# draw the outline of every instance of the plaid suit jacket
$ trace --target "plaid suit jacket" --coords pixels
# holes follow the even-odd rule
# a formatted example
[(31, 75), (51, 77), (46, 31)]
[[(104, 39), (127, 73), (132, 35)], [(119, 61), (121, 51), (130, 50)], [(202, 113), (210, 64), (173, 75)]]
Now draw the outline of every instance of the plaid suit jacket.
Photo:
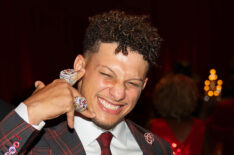
[[(70, 130), (67, 125), (66, 120), (56, 125), (51, 127), (45, 128), (41, 131), (34, 129), (31, 125), (27, 123), (13, 110), (0, 122), (0, 154), (30, 154), (37, 155), (35, 154), (46, 155), (56, 155), (65, 154), (70, 155), (75, 154), (84, 155), (86, 154), (84, 150), (83, 146), (78, 136), (74, 130)], [(163, 140), (157, 136), (152, 134), (136, 124), (129, 120), (126, 121), (130, 129), (141, 149), (144, 155), (155, 155), (153, 154), (162, 155), (171, 155), (172, 153), (171, 149), (168, 143)]]

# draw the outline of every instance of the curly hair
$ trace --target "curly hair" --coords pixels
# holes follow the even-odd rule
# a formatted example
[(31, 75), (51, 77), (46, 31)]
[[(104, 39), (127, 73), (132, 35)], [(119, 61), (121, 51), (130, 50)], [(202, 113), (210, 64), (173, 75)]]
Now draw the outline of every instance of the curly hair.
[(170, 118), (183, 119), (189, 116), (191, 116), (192, 112), (194, 111), (197, 104), (198, 98), (198, 89), (196, 84), (192, 79), (187, 76), (180, 74), (174, 74), (163, 77), (156, 86), (154, 92), (153, 103), (156, 110), (162, 117), (166, 118)]
[(151, 65), (155, 65), (159, 54), (160, 45), (161, 39), (158, 33), (157, 28), (153, 27), (149, 21), (149, 17), (144, 15), (140, 16), (134, 15), (128, 15), (122, 11), (114, 10), (116, 11), (111, 11), (88, 18), (90, 23), (86, 31), (86, 32), (83, 44), (83, 50), (86, 54), (87, 51), (92, 52), (96, 52), (99, 46), (98, 46), (100, 42), (107, 43), (117, 42), (118, 46), (115, 51), (115, 53), (121, 52), (125, 55), (129, 54), (128, 53), (127, 47), (129, 47), (130, 51), (137, 52), (143, 55), (144, 60), (145, 60)]

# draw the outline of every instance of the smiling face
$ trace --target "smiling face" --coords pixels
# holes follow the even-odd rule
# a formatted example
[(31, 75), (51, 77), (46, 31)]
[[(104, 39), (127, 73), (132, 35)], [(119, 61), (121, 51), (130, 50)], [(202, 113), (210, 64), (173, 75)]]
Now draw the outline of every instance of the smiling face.
[(86, 99), (88, 103), (88, 109), (96, 114), (96, 117), (92, 121), (102, 128), (107, 129), (111, 129), (127, 115), (133, 109), (136, 104), (141, 92), (144, 88), (147, 81), (146, 75), (148, 68), (148, 64), (143, 58), (143, 56), (135, 52), (128, 52), (128, 55), (123, 55), (122, 52), (115, 54), (115, 50), (118, 44), (116, 43), (101, 43), (97, 52), (89, 55), (84, 58), (85, 64), (85, 74), (81, 81), (78, 84), (78, 90)]

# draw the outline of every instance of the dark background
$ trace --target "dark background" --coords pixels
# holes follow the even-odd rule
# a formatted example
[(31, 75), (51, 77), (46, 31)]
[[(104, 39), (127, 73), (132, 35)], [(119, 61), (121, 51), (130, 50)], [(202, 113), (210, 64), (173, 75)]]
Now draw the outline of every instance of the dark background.
[(41, 80), (47, 83), (58, 77), (60, 70), (73, 67), (73, 62), (77, 54), (82, 51), (82, 40), (84, 31), (88, 24), (88, 16), (112, 9), (120, 9), (129, 13), (140, 14), (148, 14), (151, 16), (153, 25), (157, 27), (161, 36), (164, 39), (161, 56), (159, 61), (160, 67), (153, 72), (150, 76), (152, 77), (146, 91), (150, 92), (152, 87), (158, 80), (163, 75), (171, 71), (177, 62), (185, 62), (191, 65), (192, 75), (199, 84), (201, 92), (203, 91), (203, 81), (207, 79), (210, 69), (214, 67), (217, 71), (218, 77), (228, 84), (226, 80), (228, 77), (230, 67), (234, 65), (233, 51), (234, 31), (233, 17), (234, 13), (231, 1), (225, 0), (130, 0), (101, 0), (95, 1), (87, 0), (83, 1), (73, 0), (58, 0), (22, 1), (9, 1), (5, 0), (0, 3), (1, 10), (0, 15), (0, 40), (1, 44), (0, 49), (0, 67), (1, 71), (0, 82), (0, 98), (6, 102), (14, 105), (17, 104), (30, 94), (33, 89), (34, 80)]

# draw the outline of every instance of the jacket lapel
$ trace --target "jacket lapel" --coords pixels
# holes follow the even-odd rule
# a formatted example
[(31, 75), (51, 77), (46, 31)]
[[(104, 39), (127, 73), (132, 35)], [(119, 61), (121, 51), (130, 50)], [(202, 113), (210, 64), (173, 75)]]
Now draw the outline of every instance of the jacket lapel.
[(51, 129), (47, 128), (49, 135), (45, 137), (49, 137), (48, 138), (47, 142), (51, 144), (50, 145), (55, 155), (56, 154), (69, 154), (67, 155), (73, 154), (71, 155), (77, 154), (82, 155), (86, 155), (85, 151), (81, 142), (75, 130), (74, 129), (70, 129), (67, 125), (67, 122), (65, 121), (56, 126)]
[(142, 128), (131, 121), (130, 120), (126, 120), (128, 126), (133, 135), (140, 147), (144, 155), (150, 153), (148, 152), (153, 152), (153, 148), (151, 143), (146, 140), (145, 136), (144, 135), (148, 132), (144, 132), (146, 131), (142, 129)]
[(165, 155), (171, 155), (173, 154), (170, 147), (168, 143), (159, 137), (146, 130), (133, 122), (129, 120), (126, 120), (127, 123), (132, 133), (140, 147), (144, 155), (162, 154)]

